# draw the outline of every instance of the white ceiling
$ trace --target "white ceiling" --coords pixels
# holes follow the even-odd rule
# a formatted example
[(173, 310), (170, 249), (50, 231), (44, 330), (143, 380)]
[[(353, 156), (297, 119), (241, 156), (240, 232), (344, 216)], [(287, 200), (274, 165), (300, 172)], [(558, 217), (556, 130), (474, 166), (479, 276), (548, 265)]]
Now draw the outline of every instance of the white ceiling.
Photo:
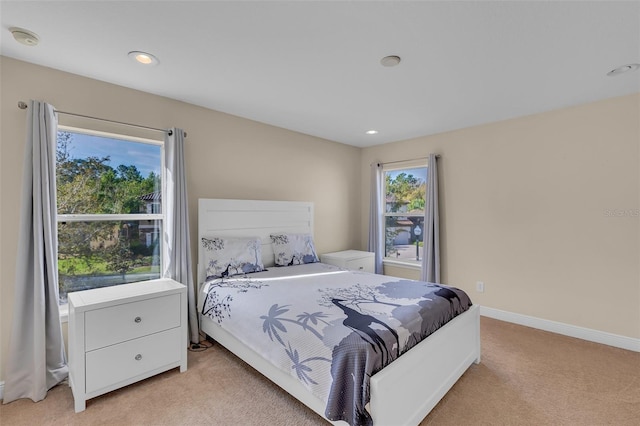
[[(351, 145), (368, 146), (457, 129), (623, 95), (640, 92), (640, 71), (607, 78), (607, 72), (621, 65), (640, 62), (640, 2), (526, 2), (522, 1), (468, 2), (259, 1), (255, 2), (111, 1), (1, 1), (1, 55), (125, 86)], [(31, 48), (17, 43), (7, 29), (14, 26), (30, 29), (41, 37), (40, 45)], [(126, 56), (132, 49), (154, 53), (161, 60), (157, 67), (141, 67)], [(395, 68), (382, 67), (379, 60), (386, 55), (400, 55), (403, 61)], [(380, 133), (370, 137), (364, 132), (374, 128)]]

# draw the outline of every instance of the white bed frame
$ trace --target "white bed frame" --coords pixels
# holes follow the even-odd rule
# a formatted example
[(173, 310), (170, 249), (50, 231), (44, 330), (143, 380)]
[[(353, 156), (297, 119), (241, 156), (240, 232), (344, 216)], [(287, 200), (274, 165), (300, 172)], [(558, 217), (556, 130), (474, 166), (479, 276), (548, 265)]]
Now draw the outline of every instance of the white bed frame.
[[(418, 425), (468, 368), (471, 364), (480, 362), (480, 346), (479, 307), (474, 305), (471, 309), (455, 318), (381, 371), (371, 377), (369, 410), (375, 426), (400, 425)], [(198, 218), (198, 282), (203, 283), (204, 277), (200, 238), (204, 236), (257, 236), (262, 238), (263, 263), (268, 267), (275, 263), (269, 235), (275, 232), (313, 233), (313, 203), (305, 202), (214, 199), (200, 199)], [(207, 317), (200, 316), (202, 331), (324, 418), (325, 403), (316, 397), (295, 378), (274, 366)], [(347, 424), (341, 421), (333, 424)]]

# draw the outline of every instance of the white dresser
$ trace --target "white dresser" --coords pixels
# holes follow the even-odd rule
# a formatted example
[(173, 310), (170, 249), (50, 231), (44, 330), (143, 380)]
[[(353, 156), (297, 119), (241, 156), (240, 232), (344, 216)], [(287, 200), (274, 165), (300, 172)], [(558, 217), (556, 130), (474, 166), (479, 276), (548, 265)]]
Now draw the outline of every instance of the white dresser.
[(187, 295), (185, 286), (171, 279), (154, 280), (75, 292), (68, 294), (69, 312), (68, 343), (69, 353), (69, 382), (74, 396), (76, 412), (84, 411), (86, 400), (176, 367), (183, 373), (187, 368)]
[(371, 273), (375, 273), (375, 257), (374, 253), (370, 252), (355, 250), (346, 250), (337, 252), (322, 254), (320, 256), (321, 262), (341, 267), (350, 270), (367, 272)]

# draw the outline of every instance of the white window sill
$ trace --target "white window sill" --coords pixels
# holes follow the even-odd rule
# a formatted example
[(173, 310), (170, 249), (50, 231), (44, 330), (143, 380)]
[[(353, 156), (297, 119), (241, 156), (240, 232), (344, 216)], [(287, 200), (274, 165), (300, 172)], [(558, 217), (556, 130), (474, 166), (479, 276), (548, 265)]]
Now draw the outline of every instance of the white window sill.
[(61, 323), (67, 323), (68, 321), (68, 304), (64, 304), (66, 305), (60, 305), (59, 307), (59, 311), (60, 319)]
[(422, 268), (422, 263), (414, 262), (403, 261), (388, 259), (383, 259), (383, 264), (397, 267), (401, 267), (403, 268), (416, 270), (420, 271)]

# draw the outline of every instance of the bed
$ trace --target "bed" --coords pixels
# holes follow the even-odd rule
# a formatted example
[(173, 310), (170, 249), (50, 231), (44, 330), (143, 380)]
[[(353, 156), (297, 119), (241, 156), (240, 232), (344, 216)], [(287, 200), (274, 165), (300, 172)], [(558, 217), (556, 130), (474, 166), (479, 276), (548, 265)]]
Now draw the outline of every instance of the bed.
[[(200, 285), (198, 296), (201, 330), (328, 421), (338, 424), (415, 425), (421, 421), (472, 364), (480, 361), (479, 307), (473, 304), (462, 309), (463, 294), (458, 293), (447, 301), (457, 311), (451, 319), (422, 341), (413, 343), (410, 350), (404, 350), (411, 333), (387, 331), (386, 326), (370, 323), (374, 333), (367, 329), (368, 336), (360, 329), (338, 331), (337, 322), (344, 322), (345, 328), (354, 306), (349, 300), (350, 294), (372, 288), (386, 288), (389, 297), (409, 282), (391, 277), (348, 271), (321, 263), (297, 264), (281, 268), (274, 267), (274, 260), (282, 253), (274, 253), (271, 236), (275, 234), (298, 235), (313, 235), (313, 203), (304, 202), (207, 199), (200, 199), (198, 217), (198, 281)], [(345, 390), (315, 374), (327, 368), (336, 374), (328, 356), (305, 356), (306, 344), (301, 334), (317, 340), (322, 326), (325, 345), (331, 333), (354, 333), (335, 335), (332, 341), (339, 343), (359, 341), (361, 346), (369, 346), (377, 355), (381, 364), (368, 370), (373, 375), (363, 374), (364, 378)], [(245, 238), (258, 242), (256, 263), (264, 265), (267, 270), (233, 275), (229, 268), (214, 276), (208, 266), (210, 251), (214, 237), (227, 242)], [(309, 297), (289, 301), (279, 293), (279, 304), (271, 302), (255, 311), (252, 319), (238, 320), (239, 309), (254, 299), (266, 299), (267, 294), (281, 292), (294, 298), (293, 293), (301, 288), (311, 288), (317, 280), (322, 288), (313, 290), (326, 305), (318, 311), (305, 304)], [(366, 389), (367, 401), (359, 400), (361, 407), (346, 410), (357, 414), (345, 417), (334, 404), (352, 391)], [(262, 340), (273, 342), (274, 349), (265, 349), (241, 334), (244, 328), (261, 328)], [(400, 305), (378, 295), (374, 305), (379, 310), (391, 305), (396, 309)], [(414, 282), (430, 291), (452, 291), (444, 286)], [(284, 337), (283, 328), (286, 323), (288, 332), (297, 329), (300, 334)], [(288, 355), (290, 367), (277, 366), (280, 358), (286, 360)], [(283, 282), (291, 283), (291, 287), (278, 287)], [(357, 395), (346, 400), (358, 400)], [(285, 323), (275, 319), (284, 318)]]

